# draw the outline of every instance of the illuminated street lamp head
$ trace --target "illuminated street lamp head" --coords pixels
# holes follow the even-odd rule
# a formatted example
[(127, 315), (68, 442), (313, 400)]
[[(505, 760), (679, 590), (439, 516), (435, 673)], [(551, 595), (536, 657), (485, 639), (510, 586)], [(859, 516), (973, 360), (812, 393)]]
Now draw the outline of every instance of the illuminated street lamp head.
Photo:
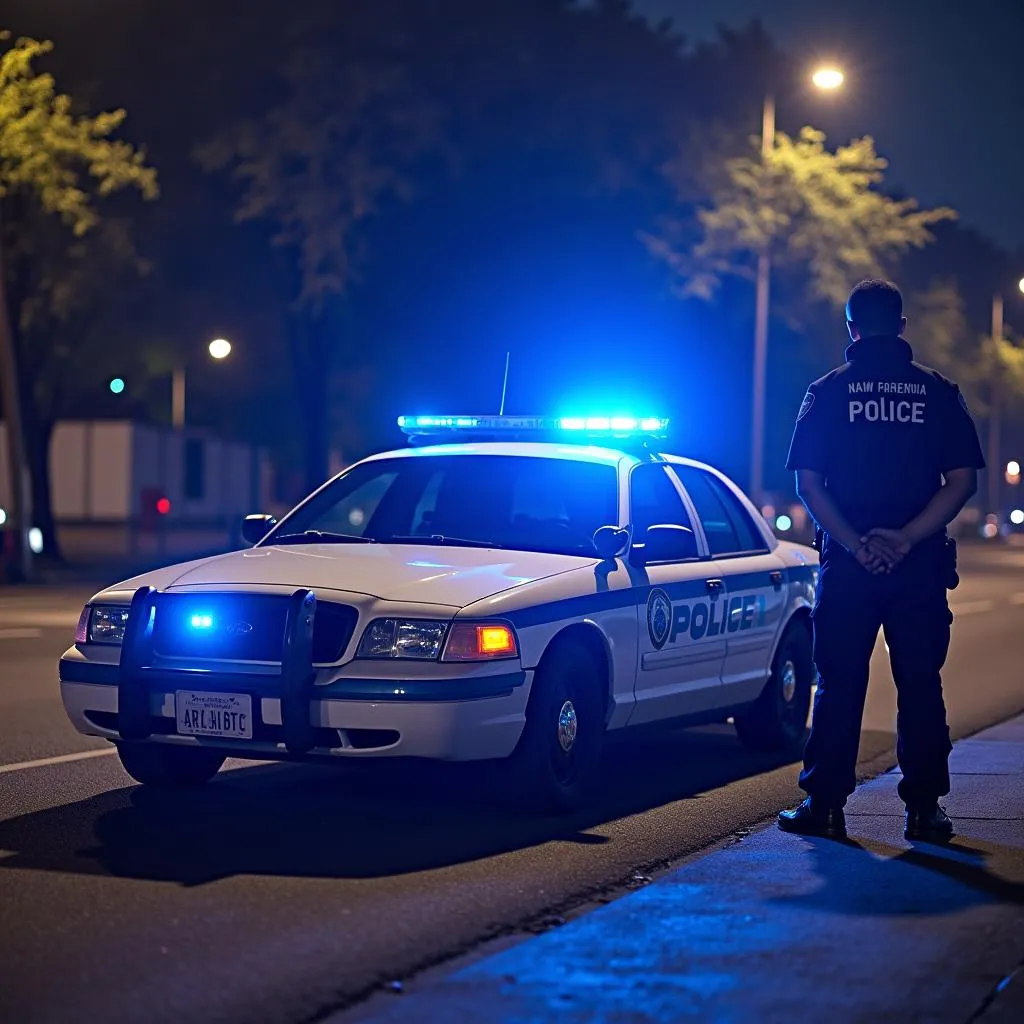
[(223, 360), (230, 354), (232, 347), (229, 341), (221, 337), (210, 342), (209, 347), (209, 353), (211, 357), (217, 360)]
[(812, 82), (818, 88), (824, 90), (833, 90), (838, 88), (844, 83), (844, 73), (837, 68), (830, 66), (826, 66), (818, 69), (812, 74)]
[(1023, 294), (1024, 292), (1024, 278), (1020, 278), (1022, 279), (1019, 282), (1019, 288)]

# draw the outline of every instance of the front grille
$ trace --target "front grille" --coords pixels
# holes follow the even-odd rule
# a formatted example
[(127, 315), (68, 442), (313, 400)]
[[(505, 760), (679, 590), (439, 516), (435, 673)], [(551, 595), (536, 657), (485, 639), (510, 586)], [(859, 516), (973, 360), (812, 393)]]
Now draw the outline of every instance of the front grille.
[(319, 664), (334, 663), (342, 657), (354, 631), (358, 615), (356, 609), (349, 606), (326, 602), (318, 602), (314, 622), (313, 649), (313, 662)]
[[(157, 597), (153, 631), (154, 653), (162, 657), (264, 662), (281, 662), (287, 611), (289, 596), (205, 593), (201, 594), (162, 594)], [(313, 662), (319, 664), (335, 662), (340, 659), (352, 636), (357, 618), (356, 608), (329, 602), (318, 602), (314, 621)]]

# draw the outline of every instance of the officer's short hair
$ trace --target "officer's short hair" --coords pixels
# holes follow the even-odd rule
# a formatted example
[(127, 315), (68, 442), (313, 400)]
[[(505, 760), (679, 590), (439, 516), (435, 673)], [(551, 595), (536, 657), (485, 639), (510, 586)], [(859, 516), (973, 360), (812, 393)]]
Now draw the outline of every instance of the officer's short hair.
[(896, 285), (889, 281), (881, 279), (871, 279), (862, 281), (856, 285), (849, 295), (846, 310), (847, 320), (856, 326), (862, 336), (869, 336), (873, 334), (899, 334), (903, 313), (903, 305), (902, 294)]

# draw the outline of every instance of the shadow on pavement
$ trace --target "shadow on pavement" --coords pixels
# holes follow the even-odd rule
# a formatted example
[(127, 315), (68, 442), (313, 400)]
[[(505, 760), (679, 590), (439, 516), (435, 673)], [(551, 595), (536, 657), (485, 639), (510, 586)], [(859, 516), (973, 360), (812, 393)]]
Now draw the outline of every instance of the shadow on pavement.
[(239, 874), (360, 878), (382, 877), (461, 863), (556, 840), (598, 845), (609, 840), (584, 831), (600, 824), (702, 793), (791, 762), (745, 750), (727, 726), (657, 736), (643, 744), (615, 745), (606, 752), (598, 795), (587, 809), (566, 818), (539, 818), (516, 813), (492, 797), (494, 776), (480, 765), (423, 765), (413, 769), (376, 765), (332, 766), (274, 765), (223, 771), (211, 785), (194, 791), (167, 792), (131, 787), (0, 822), (0, 849), (10, 852), (0, 866), (173, 881), (193, 885)]
[(807, 911), (859, 917), (910, 917), (950, 915), (980, 904), (993, 903), (1024, 905), (1024, 885), (1011, 876), (1024, 877), (1024, 848), (971, 838), (957, 838), (948, 846), (917, 844), (908, 849), (873, 840), (849, 840), (839, 843), (822, 839), (807, 839), (814, 872), (822, 883), (815, 891), (773, 898), (770, 902)]

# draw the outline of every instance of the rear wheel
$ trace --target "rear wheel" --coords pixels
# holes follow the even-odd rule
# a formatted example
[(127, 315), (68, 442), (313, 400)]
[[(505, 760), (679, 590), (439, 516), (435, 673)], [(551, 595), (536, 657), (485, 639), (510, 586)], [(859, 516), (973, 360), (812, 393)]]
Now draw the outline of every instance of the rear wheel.
[(755, 749), (799, 753), (806, 736), (806, 728), (815, 673), (810, 632), (807, 626), (800, 622), (794, 622), (787, 627), (775, 655), (770, 676), (758, 700), (735, 715), (735, 726), (741, 741)]
[(144, 785), (163, 788), (199, 786), (209, 781), (220, 769), (226, 760), (225, 756), (209, 750), (160, 744), (126, 743), (117, 743), (118, 753), (123, 767), (132, 778)]
[(541, 812), (565, 813), (576, 809), (583, 803), (597, 777), (605, 728), (602, 679), (593, 657), (585, 645), (567, 639), (546, 654), (533, 683), (523, 734), (512, 758), (512, 780), (515, 802)]

